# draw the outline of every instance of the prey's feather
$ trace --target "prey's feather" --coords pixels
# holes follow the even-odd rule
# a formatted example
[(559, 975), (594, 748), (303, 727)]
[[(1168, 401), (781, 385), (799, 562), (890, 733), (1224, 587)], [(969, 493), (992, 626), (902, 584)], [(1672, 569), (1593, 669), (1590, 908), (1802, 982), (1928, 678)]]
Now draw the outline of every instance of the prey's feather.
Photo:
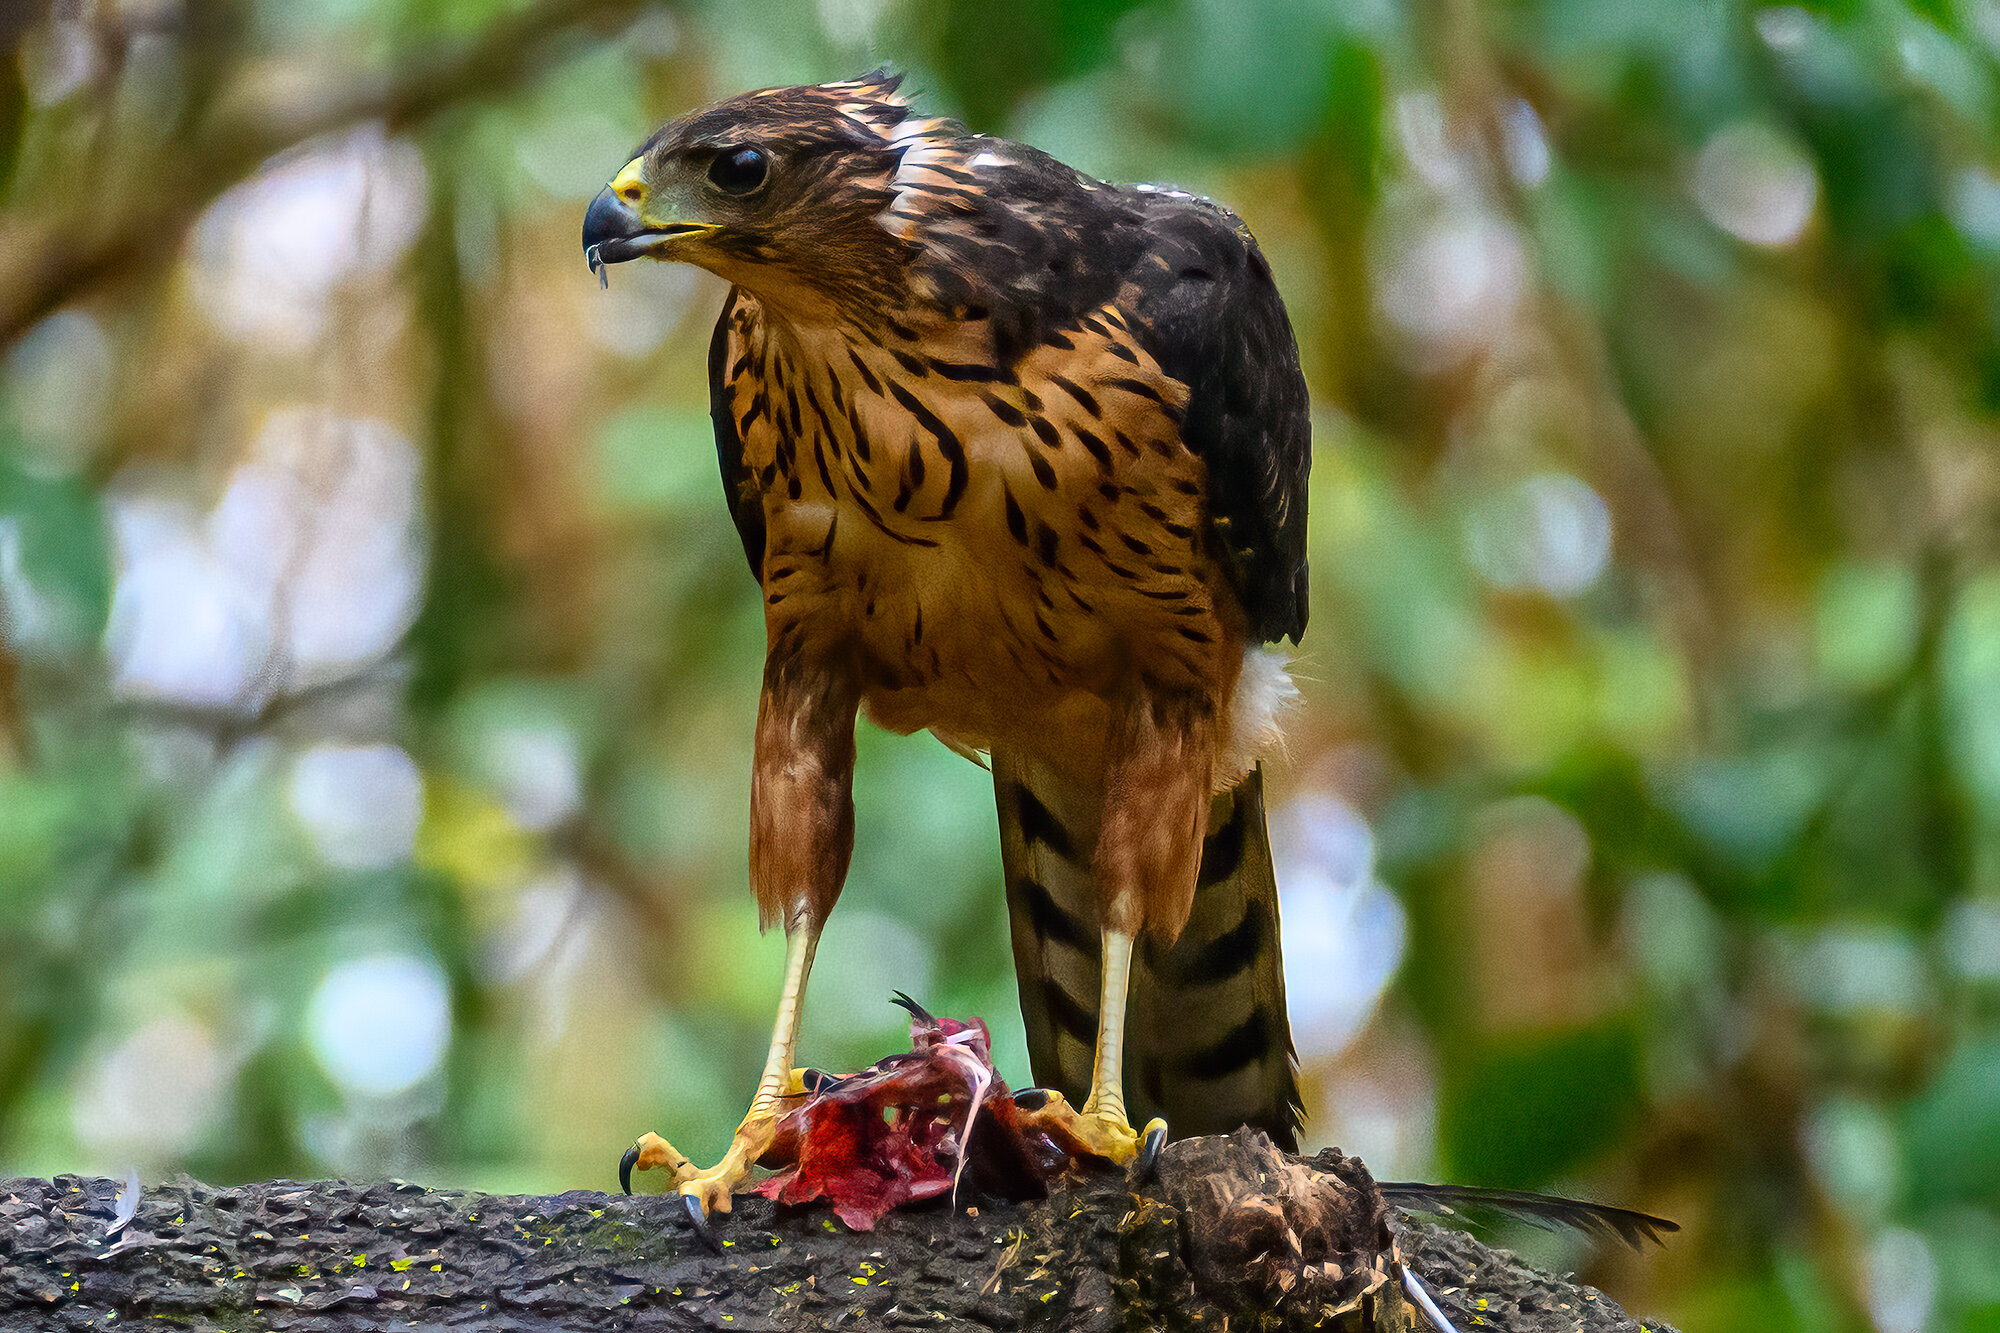
[(1665, 1236), (1681, 1229), (1674, 1221), (1635, 1210), (1525, 1191), (1409, 1182), (1383, 1182), (1379, 1186), (1389, 1203), (1404, 1210), (1441, 1214), (1470, 1210), (1483, 1210), (1519, 1219), (1550, 1230), (1568, 1228), (1596, 1238), (1621, 1241), (1638, 1250), (1647, 1242), (1664, 1244)]

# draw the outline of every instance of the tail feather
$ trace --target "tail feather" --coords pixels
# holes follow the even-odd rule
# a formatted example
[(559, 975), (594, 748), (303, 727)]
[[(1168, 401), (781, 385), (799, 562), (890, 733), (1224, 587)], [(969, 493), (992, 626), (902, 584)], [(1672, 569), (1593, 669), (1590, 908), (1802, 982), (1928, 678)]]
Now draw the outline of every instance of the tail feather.
[(1137, 953), (1129, 1024), (1129, 1080), (1180, 1135), (1230, 1132), (1244, 1124), (1263, 1130), (1285, 1151), (1296, 1151), (1301, 1112), (1283, 977), (1276, 884), (1263, 799), (1261, 768), (1253, 768), (1230, 790), (1213, 798), (1190, 922), (1170, 948), (1148, 939)]
[[(1168, 948), (1146, 939), (1135, 953), (1128, 1020), (1124, 1095), (1134, 1124), (1162, 1115), (1176, 1136), (1229, 1132), (1246, 1123), (1263, 1130), (1285, 1149), (1295, 1151), (1300, 1113), (1280, 959), (1276, 893), (1259, 771), (1254, 769), (1212, 805), (1192, 913), (1183, 934)], [(1100, 812), (1099, 797), (1046, 767), (1000, 751), (992, 756), (1015, 957), (1034, 1078), (1078, 1101), (1087, 1093), (1091, 1074), (1100, 978), (1098, 896), (1091, 868)]]
[(1014, 957), (1033, 1076), (1037, 1085), (1054, 1088), (1080, 1104), (1091, 1080), (1101, 975), (1097, 896), (1090, 865), (1101, 809), (1101, 795), (1064, 782), (1048, 769), (999, 750), (992, 757)]
[(1665, 1235), (1681, 1229), (1674, 1221), (1634, 1210), (1532, 1192), (1477, 1187), (1401, 1182), (1382, 1182), (1379, 1187), (1388, 1202), (1407, 1211), (1451, 1213), (1463, 1210), (1484, 1210), (1524, 1220), (1548, 1230), (1564, 1226), (1598, 1239), (1621, 1240), (1636, 1250), (1648, 1241), (1663, 1245)]

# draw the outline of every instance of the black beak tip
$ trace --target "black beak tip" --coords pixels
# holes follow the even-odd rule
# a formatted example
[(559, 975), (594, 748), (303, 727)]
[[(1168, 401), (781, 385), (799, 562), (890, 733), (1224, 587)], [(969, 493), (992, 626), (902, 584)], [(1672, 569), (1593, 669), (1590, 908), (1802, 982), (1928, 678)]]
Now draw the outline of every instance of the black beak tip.
[(601, 266), (603, 253), (608, 243), (629, 238), (639, 229), (639, 220), (631, 206), (607, 186), (594, 199), (586, 212), (582, 233), (582, 243), (586, 256), (595, 268)]

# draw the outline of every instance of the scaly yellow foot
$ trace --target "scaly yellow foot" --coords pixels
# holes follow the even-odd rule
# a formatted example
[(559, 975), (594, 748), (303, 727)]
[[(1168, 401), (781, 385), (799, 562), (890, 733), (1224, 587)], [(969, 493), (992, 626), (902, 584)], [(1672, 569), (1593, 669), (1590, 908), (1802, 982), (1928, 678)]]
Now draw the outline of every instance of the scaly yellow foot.
[(670, 1173), (670, 1187), (687, 1197), (698, 1229), (704, 1229), (708, 1214), (731, 1212), (733, 1191), (775, 1144), (780, 1118), (800, 1097), (836, 1085), (840, 1080), (814, 1068), (791, 1069), (776, 1093), (762, 1104), (754, 1104), (738, 1127), (729, 1149), (715, 1166), (703, 1171), (670, 1143), (653, 1132), (645, 1133), (621, 1158), (618, 1174), (622, 1191), (631, 1194), (631, 1171), (664, 1168)]
[(684, 1176), (693, 1174), (695, 1170), (691, 1161), (668, 1142), (653, 1132), (646, 1132), (621, 1158), (619, 1166), (619, 1178), (622, 1191), (631, 1195), (631, 1174), (634, 1168), (645, 1170), (661, 1167), (669, 1169), (676, 1185)]
[(620, 1185), (629, 1195), (631, 1169), (665, 1168), (671, 1172), (672, 1186), (682, 1195), (692, 1225), (705, 1241), (715, 1244), (706, 1224), (710, 1216), (732, 1212), (734, 1193), (771, 1146), (776, 1135), (779, 1113), (754, 1107), (738, 1127), (726, 1152), (717, 1164), (703, 1171), (659, 1135), (647, 1132), (620, 1161)]
[(1141, 1169), (1149, 1169), (1165, 1138), (1166, 1124), (1158, 1118), (1148, 1124), (1143, 1135), (1132, 1128), (1121, 1106), (1106, 1103), (1095, 1106), (1087, 1103), (1082, 1112), (1072, 1108), (1060, 1092), (1048, 1091), (1044, 1102), (1033, 1109), (1022, 1108), (1022, 1120), (1025, 1128), (1043, 1133), (1071, 1154), (1089, 1154), (1123, 1166), (1142, 1156)]

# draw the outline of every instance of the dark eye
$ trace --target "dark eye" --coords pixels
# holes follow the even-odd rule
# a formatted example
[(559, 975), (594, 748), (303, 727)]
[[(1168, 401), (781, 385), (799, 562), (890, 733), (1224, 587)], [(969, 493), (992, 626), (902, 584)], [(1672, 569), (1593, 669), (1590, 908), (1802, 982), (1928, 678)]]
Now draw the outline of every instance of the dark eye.
[(741, 147), (721, 150), (713, 159), (707, 173), (711, 183), (723, 193), (733, 195), (747, 195), (757, 190), (766, 180), (769, 169), (769, 160), (764, 152), (754, 147)]

